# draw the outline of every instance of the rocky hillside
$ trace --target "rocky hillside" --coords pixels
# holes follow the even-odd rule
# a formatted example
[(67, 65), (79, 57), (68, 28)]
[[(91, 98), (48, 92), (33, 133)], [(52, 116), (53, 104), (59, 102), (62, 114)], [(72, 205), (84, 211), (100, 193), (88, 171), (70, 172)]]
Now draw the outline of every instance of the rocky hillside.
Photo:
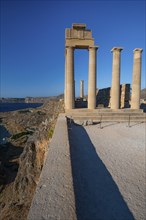
[(56, 121), (57, 117), (60, 112), (64, 112), (63, 102), (55, 101), (50, 101), (50, 102), (43, 105), (43, 106), (36, 109), (28, 109), (6, 113), (0, 113), (0, 118), (2, 123), (11, 134), (10, 138), (8, 138), (8, 143), (0, 145), (0, 200), (1, 220), (26, 220), (27, 216), (31, 203), (39, 178), (43, 165), (47, 151), (50, 139), (51, 139)]

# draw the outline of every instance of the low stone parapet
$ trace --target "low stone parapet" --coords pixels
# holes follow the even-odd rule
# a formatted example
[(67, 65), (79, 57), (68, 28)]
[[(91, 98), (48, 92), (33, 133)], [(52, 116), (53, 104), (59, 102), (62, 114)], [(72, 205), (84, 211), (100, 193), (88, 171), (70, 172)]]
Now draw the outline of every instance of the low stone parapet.
[(44, 219), (48, 220), (48, 219), (52, 220), (57, 219), (69, 219), (76, 220), (75, 203), (74, 195), (73, 191), (72, 174), (71, 168), (70, 153), (68, 136), (67, 123), (66, 119), (65, 114), (60, 114), (57, 121), (51, 143), (49, 147), (48, 154), (44, 165), (36, 191), (31, 206), (28, 217), (28, 220), (39, 220)]

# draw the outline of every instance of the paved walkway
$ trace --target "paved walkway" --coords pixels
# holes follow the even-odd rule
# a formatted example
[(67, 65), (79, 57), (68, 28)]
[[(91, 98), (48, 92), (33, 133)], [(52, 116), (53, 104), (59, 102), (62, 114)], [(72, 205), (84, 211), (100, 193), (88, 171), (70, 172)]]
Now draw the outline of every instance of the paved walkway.
[(124, 123), (104, 123), (101, 130), (99, 125), (88, 126), (84, 127), (73, 125), (70, 131), (71, 153), (72, 170), (73, 176), (75, 197), (76, 201), (76, 211), (78, 220), (82, 220), (86, 219), (91, 220), (129, 220), (134, 219), (141, 220), (145, 220), (146, 216), (145, 206), (146, 208), (146, 196), (145, 173), (146, 169), (145, 165), (146, 139), (146, 124), (135, 124), (134, 122), (130, 128)]

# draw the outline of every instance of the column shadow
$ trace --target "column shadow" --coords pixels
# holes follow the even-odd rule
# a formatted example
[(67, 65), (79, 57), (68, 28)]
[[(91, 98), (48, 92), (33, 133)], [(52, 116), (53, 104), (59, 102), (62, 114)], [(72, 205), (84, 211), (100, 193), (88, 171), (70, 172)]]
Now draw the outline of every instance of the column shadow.
[(121, 122), (111, 122), (113, 123), (109, 123), (103, 126), (104, 123), (101, 123), (101, 127), (102, 129), (108, 127), (119, 124)]
[(131, 123), (129, 127), (132, 127), (143, 123), (145, 122), (138, 122), (133, 124)]
[(72, 123), (72, 129), (69, 130), (69, 136), (70, 148), (71, 160), (73, 183), (75, 197), (76, 209), (77, 220), (135, 220), (132, 214), (122, 196), (117, 186), (109, 172), (106, 167), (102, 161), (99, 157), (88, 135), (85, 130), (82, 126), (77, 126)]

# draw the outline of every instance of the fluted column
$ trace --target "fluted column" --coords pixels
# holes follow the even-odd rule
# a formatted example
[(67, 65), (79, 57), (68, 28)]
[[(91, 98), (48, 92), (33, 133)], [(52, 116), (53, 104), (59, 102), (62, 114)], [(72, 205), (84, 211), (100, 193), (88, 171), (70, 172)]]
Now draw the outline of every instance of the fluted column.
[(131, 106), (132, 109), (139, 109), (140, 107), (140, 98), (141, 82), (141, 55), (143, 50), (141, 48), (137, 48), (133, 50), (134, 54), (133, 69), (132, 89)]
[(84, 98), (84, 81), (82, 80), (80, 80), (80, 98)]
[(115, 47), (111, 50), (113, 53), (113, 57), (112, 74), (112, 78), (111, 95), (111, 109), (119, 109), (120, 105), (120, 59), (121, 61), (120, 57), (122, 49), (123, 48)]
[(74, 98), (75, 100), (74, 93), (74, 48), (72, 47), (66, 47), (66, 94), (65, 109), (73, 109), (75, 106), (75, 102)]
[(89, 69), (88, 86), (88, 109), (95, 109), (96, 107), (96, 51), (98, 47), (96, 46), (92, 46), (94, 47), (89, 47)]

